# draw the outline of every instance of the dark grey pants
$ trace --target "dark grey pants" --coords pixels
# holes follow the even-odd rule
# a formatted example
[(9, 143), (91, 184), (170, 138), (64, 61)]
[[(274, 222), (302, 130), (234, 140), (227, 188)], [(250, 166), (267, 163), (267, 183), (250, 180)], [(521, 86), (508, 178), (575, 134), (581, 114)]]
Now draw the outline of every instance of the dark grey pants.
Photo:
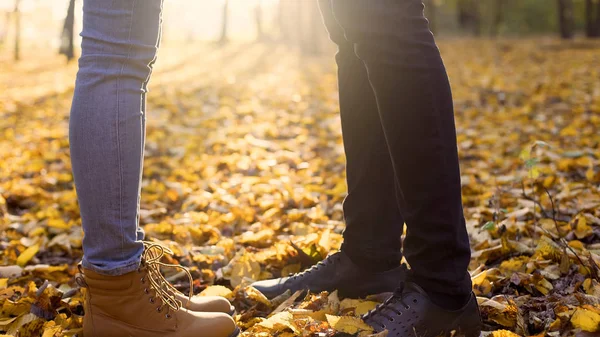
[[(356, 261), (373, 266), (400, 260), (403, 252), (413, 271), (413, 279), (428, 291), (451, 294), (468, 294), (471, 290), (471, 282), (467, 270), (470, 259), (470, 248), (462, 207), (460, 177), (451, 89), (443, 62), (424, 14), (424, 6), (420, 0), (320, 0), (321, 10), (331, 38), (340, 47), (336, 59), (338, 63), (341, 118), (347, 162), (348, 195), (343, 205), (347, 225), (342, 249)], [(404, 222), (408, 228), (403, 248), (400, 240)]]

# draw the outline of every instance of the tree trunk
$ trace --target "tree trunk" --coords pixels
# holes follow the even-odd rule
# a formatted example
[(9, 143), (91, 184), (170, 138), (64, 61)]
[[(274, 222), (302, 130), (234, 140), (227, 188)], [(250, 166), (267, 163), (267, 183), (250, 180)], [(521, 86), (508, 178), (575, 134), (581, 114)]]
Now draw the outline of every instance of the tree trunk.
[(481, 35), (481, 20), (479, 8), (479, 0), (458, 0), (458, 22), (460, 27), (464, 30), (469, 30), (476, 36)]
[(435, 4), (435, 0), (425, 0), (424, 3), (425, 5), (426, 15), (429, 21), (429, 25), (430, 29), (433, 33), (436, 33), (437, 29), (436, 11)]
[(10, 12), (6, 12), (5, 15), (5, 21), (3, 21), (3, 25), (0, 29), (0, 47), (2, 47), (4, 43), (7, 36), (9, 30), (10, 20)]
[(305, 45), (304, 40), (304, 36), (303, 32), (304, 32), (303, 26), (305, 1), (293, 0), (294, 8), (295, 17), (294, 21), (295, 39), (296, 46), (298, 46), (300, 50), (303, 50)]
[(594, 5), (592, 0), (585, 0), (585, 32), (587, 37), (593, 37), (594, 33), (594, 13), (593, 8), (594, 10)]
[(14, 54), (14, 58), (15, 62), (20, 60), (21, 38), (21, 27), (20, 20), (21, 22), (20, 4), (20, 0), (15, 0), (14, 14), (15, 20), (15, 37)]
[(229, 8), (229, 0), (225, 0), (223, 8), (221, 36), (219, 40), (219, 43), (226, 43), (228, 40), (228, 22), (229, 14), (228, 16)]
[(558, 0), (558, 6), (559, 24), (560, 34), (563, 39), (572, 39), (574, 36), (574, 17), (573, 4), (572, 0)]
[(600, 38), (600, 0), (596, 1), (586, 0), (586, 36), (592, 38)]
[(289, 36), (288, 32), (287, 27), (285, 24), (285, 17), (287, 6), (286, 1), (284, 0), (280, 0), (278, 4), (277, 23), (280, 33), (280, 39), (284, 41), (288, 40)]
[(75, 10), (75, 0), (70, 0), (66, 18), (65, 19), (63, 30), (61, 36), (61, 46), (58, 53), (67, 56), (67, 61), (71, 61), (74, 57), (74, 32)]
[(257, 32), (257, 41), (264, 41), (265, 37), (263, 29), (263, 19), (261, 1), (258, 1), (254, 10), (255, 10), (255, 17)]
[(586, 0), (585, 3), (585, 27), (586, 37), (591, 38), (596, 38), (600, 37), (600, 1)]
[(20, 0), (15, 0), (14, 14), (15, 16), (15, 36), (14, 55), (14, 59), (15, 61), (19, 61), (21, 57), (20, 53), (21, 43), (21, 23), (20, 8), (19, 10), (20, 4)]
[(481, 36), (482, 32), (482, 28), (481, 23), (482, 23), (480, 9), (480, 0), (472, 0), (471, 3), (471, 8), (473, 21), (472, 28), (473, 34), (476, 36)]
[(457, 3), (457, 10), (458, 18), (457, 16), (458, 25), (460, 29), (465, 30), (468, 25), (469, 18), (468, 17), (468, 13), (466, 9), (466, 5), (464, 0), (459, 0)]
[(600, 37), (600, 1), (599, 1), (596, 6), (596, 14), (595, 25), (595, 29), (596, 37)]
[(504, 0), (496, 0), (495, 2), (494, 17), (491, 27), (490, 34), (495, 37), (499, 34), (500, 27), (504, 20), (504, 12), (506, 1)]

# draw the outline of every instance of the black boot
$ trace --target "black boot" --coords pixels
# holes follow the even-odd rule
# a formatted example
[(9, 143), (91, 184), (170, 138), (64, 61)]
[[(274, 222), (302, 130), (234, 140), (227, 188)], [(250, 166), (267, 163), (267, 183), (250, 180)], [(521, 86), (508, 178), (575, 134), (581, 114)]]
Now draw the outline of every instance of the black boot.
[(480, 335), (482, 323), (476, 298), (473, 294), (463, 308), (453, 311), (444, 309), (434, 304), (425, 291), (414, 283), (402, 283), (401, 287), (385, 302), (370, 312), (363, 316), (363, 320), (374, 328), (377, 333), (388, 329), (388, 337), (415, 337), (451, 336), (454, 330), (454, 336), (476, 337)]
[(260, 291), (268, 298), (273, 298), (289, 290), (293, 293), (299, 290), (305, 290), (313, 292), (330, 291), (338, 290), (340, 297), (360, 298), (368, 295), (394, 291), (403, 280), (407, 270), (404, 265), (385, 272), (370, 272), (354, 264), (344, 252), (337, 252), (329, 256), (324, 260), (303, 272), (287, 277), (257, 282), (251, 285)]

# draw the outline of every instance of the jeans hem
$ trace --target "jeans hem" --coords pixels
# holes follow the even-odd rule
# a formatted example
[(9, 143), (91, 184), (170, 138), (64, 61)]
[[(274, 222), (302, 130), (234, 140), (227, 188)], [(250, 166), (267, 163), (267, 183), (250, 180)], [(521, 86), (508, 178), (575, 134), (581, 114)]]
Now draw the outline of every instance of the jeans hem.
[(110, 276), (118, 276), (126, 274), (132, 272), (136, 270), (140, 267), (140, 263), (141, 259), (139, 257), (134, 261), (130, 261), (125, 264), (119, 265), (115, 267), (105, 268), (101, 268), (96, 266), (89, 262), (84, 258), (82, 261), (82, 265), (83, 267), (99, 274)]

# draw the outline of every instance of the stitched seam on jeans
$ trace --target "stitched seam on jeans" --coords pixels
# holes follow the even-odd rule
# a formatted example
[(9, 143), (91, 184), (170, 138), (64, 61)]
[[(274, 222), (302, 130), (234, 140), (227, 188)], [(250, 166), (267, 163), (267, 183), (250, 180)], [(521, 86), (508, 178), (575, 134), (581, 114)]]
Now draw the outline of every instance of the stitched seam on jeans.
[(131, 42), (131, 37), (133, 29), (134, 16), (137, 0), (133, 0), (130, 19), (131, 18), (128, 36), (128, 49), (126, 59), (121, 63), (121, 68), (117, 82), (117, 111), (116, 115), (117, 149), (118, 155), (119, 177), (119, 221), (121, 236), (121, 258), (124, 259), (124, 244), (125, 238), (123, 224), (123, 170), (121, 158), (122, 157), (120, 140), (120, 131), (119, 127), (120, 121), (120, 82), (123, 75), (124, 69), (131, 56), (131, 51), (132, 47)]
[(155, 53), (152, 60), (148, 65), (150, 69), (149, 73), (146, 79), (143, 83), (143, 88), (144, 92), (142, 105), (143, 105), (142, 116), (142, 135), (141, 150), (140, 163), (139, 186), (137, 197), (137, 204), (136, 208), (137, 212), (136, 217), (136, 240), (140, 240), (137, 234), (139, 227), (139, 213), (141, 201), (141, 189), (143, 177), (143, 165), (144, 159), (146, 123), (147, 112), (146, 109), (146, 96), (149, 90), (148, 88), (149, 82), (152, 76), (153, 71), (153, 67), (157, 59), (158, 51), (160, 45), (162, 34), (162, 17), (164, 0), (161, 0), (160, 4), (159, 17), (159, 25), (157, 41), (155, 45)]

